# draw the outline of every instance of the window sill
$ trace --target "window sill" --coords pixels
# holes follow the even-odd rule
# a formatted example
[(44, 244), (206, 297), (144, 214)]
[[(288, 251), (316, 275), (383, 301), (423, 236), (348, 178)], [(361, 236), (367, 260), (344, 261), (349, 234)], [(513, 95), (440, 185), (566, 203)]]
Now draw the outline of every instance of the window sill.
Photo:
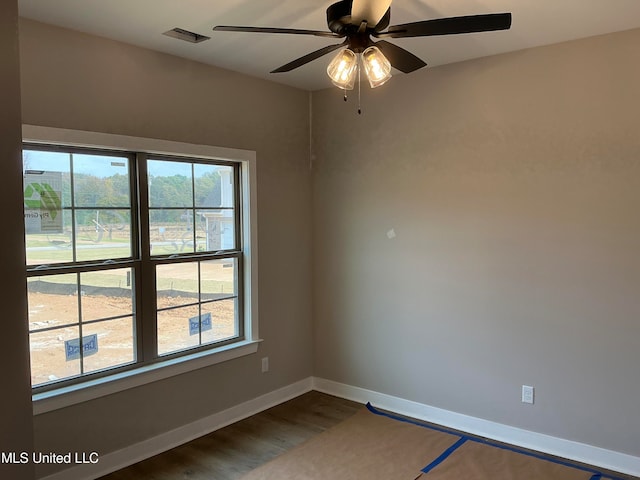
[(255, 353), (261, 340), (247, 340), (208, 351), (200, 352), (164, 361), (78, 384), (33, 395), (33, 414), (38, 415), (122, 391), (212, 365)]

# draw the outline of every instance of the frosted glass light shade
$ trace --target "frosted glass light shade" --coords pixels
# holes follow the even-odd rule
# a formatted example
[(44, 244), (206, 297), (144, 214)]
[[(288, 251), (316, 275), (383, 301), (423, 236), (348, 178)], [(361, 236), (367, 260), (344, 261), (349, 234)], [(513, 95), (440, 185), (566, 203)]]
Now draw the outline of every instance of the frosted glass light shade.
[(366, 75), (369, 81), (371, 88), (375, 88), (383, 84), (391, 78), (391, 64), (378, 48), (374, 46), (366, 48), (362, 54), (362, 58)]
[(341, 49), (327, 67), (327, 74), (331, 79), (333, 84), (340, 88), (347, 90), (352, 90), (354, 87), (356, 75), (358, 68), (358, 57), (353, 51), (345, 47), (346, 48)]

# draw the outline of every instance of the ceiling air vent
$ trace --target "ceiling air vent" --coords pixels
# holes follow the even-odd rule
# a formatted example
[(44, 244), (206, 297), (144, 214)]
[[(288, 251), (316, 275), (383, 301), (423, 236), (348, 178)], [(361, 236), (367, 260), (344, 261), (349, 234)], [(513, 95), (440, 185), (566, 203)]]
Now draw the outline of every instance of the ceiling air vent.
[(210, 39), (210, 37), (202, 35), (177, 27), (163, 33), (165, 35), (174, 38), (186, 41), (192, 43), (199, 43)]

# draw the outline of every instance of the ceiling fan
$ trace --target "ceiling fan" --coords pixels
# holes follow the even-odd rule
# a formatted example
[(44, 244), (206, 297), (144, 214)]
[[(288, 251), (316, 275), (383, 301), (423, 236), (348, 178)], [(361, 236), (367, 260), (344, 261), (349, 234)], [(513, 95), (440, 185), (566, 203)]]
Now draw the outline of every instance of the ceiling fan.
[[(492, 31), (509, 29), (511, 25), (511, 13), (497, 13), (443, 18), (421, 21), (399, 25), (389, 26), (392, 0), (341, 0), (327, 7), (326, 15), (329, 31), (306, 30), (282, 28), (238, 26), (214, 26), (213, 31), (266, 33), (308, 35), (332, 38), (345, 38), (342, 43), (327, 46), (307, 54), (272, 71), (271, 73), (289, 72), (333, 51), (341, 49), (326, 70), (334, 85), (345, 90), (353, 89), (356, 77), (360, 72), (359, 66), (361, 61), (372, 89), (383, 84), (391, 77), (391, 66), (404, 73), (410, 73), (425, 66), (425, 62), (410, 52), (383, 39), (432, 36)], [(381, 39), (374, 42), (372, 38)]]

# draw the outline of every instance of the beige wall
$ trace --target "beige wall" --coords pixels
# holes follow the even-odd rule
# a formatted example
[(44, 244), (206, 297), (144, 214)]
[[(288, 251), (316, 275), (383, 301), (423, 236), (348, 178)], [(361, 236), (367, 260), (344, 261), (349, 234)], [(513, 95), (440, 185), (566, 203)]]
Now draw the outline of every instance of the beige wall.
[[(640, 444), (640, 305), (638, 298), (640, 287), (640, 134), (640, 63), (636, 62), (640, 29), (400, 75), (378, 90), (363, 90), (363, 116), (358, 116), (352, 99), (346, 105), (334, 89), (313, 94), (315, 313), (315, 375), (449, 410), (634, 455)], [(536, 387), (536, 403), (532, 406), (519, 402), (522, 383)], [(386, 237), (393, 228), (397, 237)]]
[[(92, 401), (35, 417), (35, 446), (40, 451), (97, 451), (104, 454), (167, 431), (312, 375), (311, 278), (311, 196), (310, 191), (308, 93), (144, 49), (26, 20), (20, 20), (23, 123), (145, 137), (253, 150), (257, 152), (260, 335), (264, 340), (256, 354)], [(260, 357), (270, 356), (270, 373), (261, 374)], [(44, 466), (36, 471), (40, 477), (58, 468)]]
[[(5, 281), (0, 292), (0, 303), (2, 307), (0, 338), (0, 362), (3, 366), (0, 418), (0, 452), (30, 452), (33, 446), (32, 429), (33, 421), (30, 395), (29, 364), (26, 313), (26, 283), (24, 269), (24, 250), (21, 178), (21, 127), (17, 0), (0, 2), (0, 56), (2, 63), (0, 70), (0, 103), (2, 112), (0, 116), (0, 177), (4, 180), (0, 189), (4, 234), (0, 236), (0, 261)], [(33, 465), (15, 465), (0, 463), (0, 478), (9, 478), (19, 480), (33, 478)]]

